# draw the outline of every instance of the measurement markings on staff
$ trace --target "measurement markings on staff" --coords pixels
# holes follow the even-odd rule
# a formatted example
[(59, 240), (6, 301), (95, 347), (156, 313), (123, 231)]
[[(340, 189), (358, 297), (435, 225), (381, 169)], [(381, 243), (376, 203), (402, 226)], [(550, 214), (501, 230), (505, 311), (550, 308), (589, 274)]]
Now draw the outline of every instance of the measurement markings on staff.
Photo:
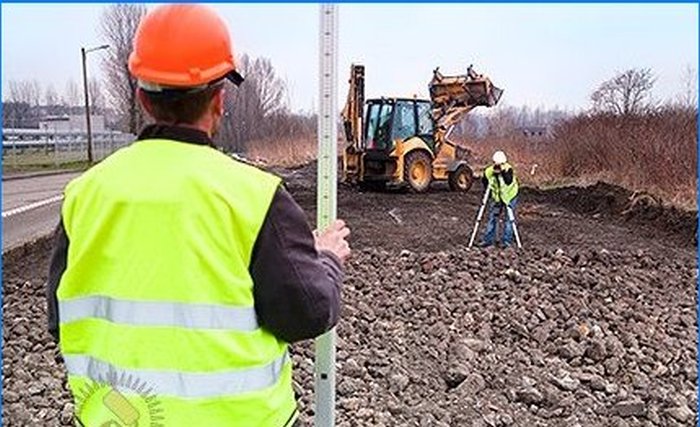
[[(322, 4), (320, 10), (319, 59), (319, 94), (320, 104), (318, 124), (317, 203), (317, 228), (322, 231), (336, 219), (337, 207), (337, 164), (338, 160), (337, 143), (337, 65), (338, 21), (337, 4)], [(331, 427), (335, 425), (335, 329), (332, 329), (315, 340), (315, 404), (314, 427)]]

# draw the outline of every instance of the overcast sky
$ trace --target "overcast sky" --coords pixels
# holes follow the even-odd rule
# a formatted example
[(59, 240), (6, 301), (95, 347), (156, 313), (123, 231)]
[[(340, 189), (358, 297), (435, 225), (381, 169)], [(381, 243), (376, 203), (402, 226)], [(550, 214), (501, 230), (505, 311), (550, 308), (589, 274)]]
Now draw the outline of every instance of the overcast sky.
[[(495, 84), (505, 89), (504, 100), (507, 104), (578, 109), (587, 107), (589, 94), (600, 82), (627, 68), (651, 67), (658, 78), (654, 96), (661, 99), (674, 98), (682, 89), (682, 74), (687, 66), (698, 67), (698, 5), (691, 4), (340, 4), (339, 100), (345, 100), (350, 62), (360, 62), (366, 65), (366, 96), (427, 96), (427, 85), (435, 67), (440, 66), (443, 74), (463, 73), (469, 64), (491, 77)], [(2, 4), (2, 87), (5, 92), (8, 80), (37, 79), (44, 85), (51, 83), (63, 94), (67, 80), (81, 81), (80, 47), (101, 44), (97, 23), (105, 4)], [(229, 25), (237, 52), (269, 58), (280, 76), (288, 82), (291, 105), (294, 110), (311, 110), (316, 104), (318, 57), (318, 4), (214, 4)], [(99, 52), (90, 54), (89, 75), (100, 76)]]

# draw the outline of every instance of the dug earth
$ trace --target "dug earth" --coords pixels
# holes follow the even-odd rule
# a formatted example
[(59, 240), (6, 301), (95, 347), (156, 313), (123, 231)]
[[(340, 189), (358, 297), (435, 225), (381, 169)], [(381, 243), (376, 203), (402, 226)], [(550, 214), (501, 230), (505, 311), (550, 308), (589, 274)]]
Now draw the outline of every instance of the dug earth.
[[(693, 238), (695, 214), (643, 205), (628, 210), (626, 191), (601, 184), (588, 188), (571, 188), (546, 192), (524, 189), (518, 210), (524, 250), (466, 249), (480, 197), (477, 186), (465, 195), (437, 187), (425, 195), (400, 192), (364, 193), (340, 185), (338, 211), (352, 228), (351, 244), (355, 250), (346, 272), (343, 315), (337, 329), (337, 426), (690, 426), (696, 423), (696, 265)], [(67, 392), (61, 359), (46, 330), (44, 287), (51, 243), (46, 238), (4, 254), (3, 391), (3, 419), (7, 426), (47, 425), (71, 426), (73, 407)], [(313, 422), (313, 342), (294, 345), (295, 383), (304, 422)], [(313, 223), (315, 216), (315, 178), (313, 164), (303, 168), (278, 171)]]

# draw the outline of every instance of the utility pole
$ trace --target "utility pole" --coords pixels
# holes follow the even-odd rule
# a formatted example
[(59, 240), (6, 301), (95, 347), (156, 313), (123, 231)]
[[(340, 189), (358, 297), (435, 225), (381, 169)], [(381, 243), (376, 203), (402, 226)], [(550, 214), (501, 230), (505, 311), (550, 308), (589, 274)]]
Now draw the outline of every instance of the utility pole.
[(81, 48), (82, 65), (84, 89), (86, 120), (87, 142), (87, 155), (89, 164), (92, 164), (94, 159), (93, 156), (92, 146), (91, 123), (88, 83), (86, 60), (87, 53), (103, 49), (109, 48), (109, 45), (103, 45), (98, 47), (89, 49), (82, 47)]
[[(319, 51), (319, 110), (318, 114), (317, 213), (317, 230), (323, 230), (336, 219), (337, 205), (337, 125), (338, 117), (337, 94), (338, 9), (336, 4), (320, 4)], [(335, 328), (315, 340), (315, 412), (314, 423), (315, 427), (333, 427), (335, 423)]]

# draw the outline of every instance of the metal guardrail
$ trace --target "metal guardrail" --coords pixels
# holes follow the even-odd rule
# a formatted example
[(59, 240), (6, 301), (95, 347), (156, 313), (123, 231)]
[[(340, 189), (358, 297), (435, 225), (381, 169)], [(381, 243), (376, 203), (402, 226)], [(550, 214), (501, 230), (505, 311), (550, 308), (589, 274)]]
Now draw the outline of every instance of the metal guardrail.
[[(87, 141), (87, 133), (83, 131), (58, 131), (34, 129), (11, 129), (3, 128), (2, 133), (3, 147), (24, 145), (29, 146), (33, 146), (50, 143), (50, 144), (83, 141)], [(116, 131), (101, 131), (92, 133), (93, 142), (113, 141), (129, 143), (135, 138), (134, 135)]]
[[(2, 128), (2, 134), (3, 160), (6, 165), (14, 166), (33, 165), (58, 164), (87, 160), (87, 133), (83, 131), (63, 131), (32, 129), (20, 129)], [(135, 140), (135, 135), (116, 131), (100, 131), (91, 133), (94, 156), (96, 160), (102, 159), (120, 148), (128, 145)]]

